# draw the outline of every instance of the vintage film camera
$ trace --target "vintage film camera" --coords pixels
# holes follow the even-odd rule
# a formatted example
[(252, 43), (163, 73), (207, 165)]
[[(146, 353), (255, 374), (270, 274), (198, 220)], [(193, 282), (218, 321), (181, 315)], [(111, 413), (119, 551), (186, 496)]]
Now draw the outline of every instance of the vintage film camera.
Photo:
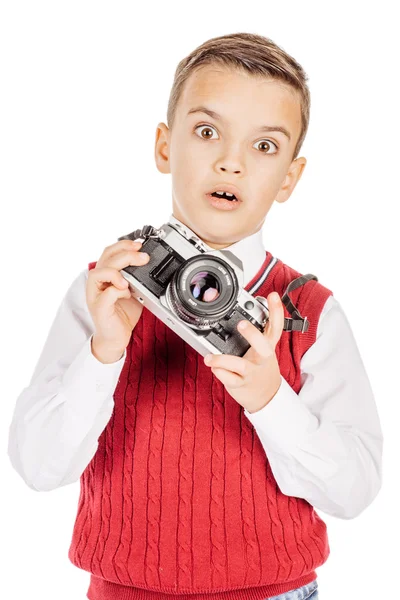
[[(149, 225), (117, 239), (142, 240), (141, 251), (148, 253), (150, 258), (147, 264), (136, 266), (128, 266), (120, 271), (129, 284), (133, 296), (186, 342), (203, 356), (209, 353), (244, 356), (250, 345), (237, 329), (239, 320), (247, 319), (262, 332), (269, 318), (267, 298), (252, 295), (243, 289), (243, 273), (241, 261), (229, 250), (209, 251), (200, 239), (178, 223), (166, 223), (157, 229)], [(308, 327), (307, 319), (302, 317), (288, 299), (299, 319), (285, 319), (285, 329), (306, 331)], [(311, 274), (302, 278), (317, 278)]]

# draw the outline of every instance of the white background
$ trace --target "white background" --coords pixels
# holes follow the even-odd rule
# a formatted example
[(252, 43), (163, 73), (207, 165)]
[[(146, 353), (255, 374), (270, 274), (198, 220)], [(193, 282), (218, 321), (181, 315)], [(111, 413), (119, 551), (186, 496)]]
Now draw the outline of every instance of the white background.
[(357, 519), (343, 520), (318, 512), (327, 524), (331, 553), (326, 563), (317, 570), (320, 600), (384, 598), (398, 587), (399, 540), (398, 497), (398, 362), (399, 236), (398, 229), (399, 47), (395, 3), (320, 2), (256, 2), (144, 3), (144, 7), (132, 2), (23, 2), (14, 0), (0, 4), (0, 141), (2, 365), (1, 440), (2, 505), (1, 509), (2, 565), (2, 595), (9, 600), (39, 598), (43, 600), (85, 600), (90, 575), (70, 564), (67, 554), (79, 495), (78, 483), (43, 494), (29, 489), (11, 466), (7, 454), (8, 429), (17, 396), (28, 383), (61, 299), (77, 274), (100, 255), (104, 247), (143, 224), (162, 225), (171, 213), (171, 178), (158, 172), (153, 158), (156, 123), (166, 120), (167, 102), (177, 62), (208, 38), (243, 30), (268, 36), (301, 63), (308, 75), (311, 94), (311, 121), (301, 153), (309, 162), (288, 203), (272, 205), (263, 230), (265, 246), (274, 255), (301, 272), (317, 274), (319, 281), (333, 291), (347, 314), (373, 388), (384, 433), (384, 484), (376, 500)]

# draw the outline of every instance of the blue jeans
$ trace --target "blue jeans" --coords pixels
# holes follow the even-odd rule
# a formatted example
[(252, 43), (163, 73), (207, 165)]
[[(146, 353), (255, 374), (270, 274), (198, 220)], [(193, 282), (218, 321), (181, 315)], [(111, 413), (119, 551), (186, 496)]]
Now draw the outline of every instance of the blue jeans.
[(264, 600), (319, 600), (318, 591), (318, 584), (316, 578), (315, 580), (303, 586), (266, 599)]

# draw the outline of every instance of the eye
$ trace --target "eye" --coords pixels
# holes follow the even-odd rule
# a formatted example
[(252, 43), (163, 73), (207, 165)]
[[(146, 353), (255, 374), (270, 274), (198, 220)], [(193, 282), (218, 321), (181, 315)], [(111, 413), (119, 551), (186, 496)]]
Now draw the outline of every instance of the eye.
[[(259, 148), (264, 151), (265, 154), (276, 154), (278, 150), (278, 146), (273, 142), (270, 140), (263, 140), (256, 142), (253, 146), (254, 148), (257, 144), (257, 148)], [(271, 148), (272, 146), (275, 147), (275, 152), (266, 152), (262, 146), (267, 146), (267, 150)]]
[[(195, 129), (196, 135), (203, 138), (204, 139), (214, 139), (208, 134), (206, 135), (202, 133), (205, 131), (206, 132), (212, 130), (216, 132), (216, 131), (212, 126), (206, 125), (202, 124), (204, 125), (198, 125)], [(196, 133), (198, 132), (196, 131), (200, 129), (204, 130), (200, 132), (200, 134)]]

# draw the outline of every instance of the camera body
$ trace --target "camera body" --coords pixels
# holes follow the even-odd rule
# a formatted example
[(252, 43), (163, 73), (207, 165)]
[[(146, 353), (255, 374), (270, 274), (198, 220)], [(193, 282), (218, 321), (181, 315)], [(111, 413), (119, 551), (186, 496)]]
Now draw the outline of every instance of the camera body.
[(148, 225), (118, 239), (139, 239), (142, 243), (141, 251), (148, 253), (150, 258), (146, 264), (139, 266), (128, 266), (120, 271), (122, 275), (128, 282), (133, 296), (180, 337), (203, 356), (209, 353), (244, 356), (250, 345), (237, 329), (237, 325), (240, 320), (247, 319), (262, 333), (269, 317), (267, 300), (261, 296), (253, 296), (243, 289), (243, 271), (241, 261), (229, 250), (209, 251), (199, 238), (179, 224), (166, 223), (157, 229)]

